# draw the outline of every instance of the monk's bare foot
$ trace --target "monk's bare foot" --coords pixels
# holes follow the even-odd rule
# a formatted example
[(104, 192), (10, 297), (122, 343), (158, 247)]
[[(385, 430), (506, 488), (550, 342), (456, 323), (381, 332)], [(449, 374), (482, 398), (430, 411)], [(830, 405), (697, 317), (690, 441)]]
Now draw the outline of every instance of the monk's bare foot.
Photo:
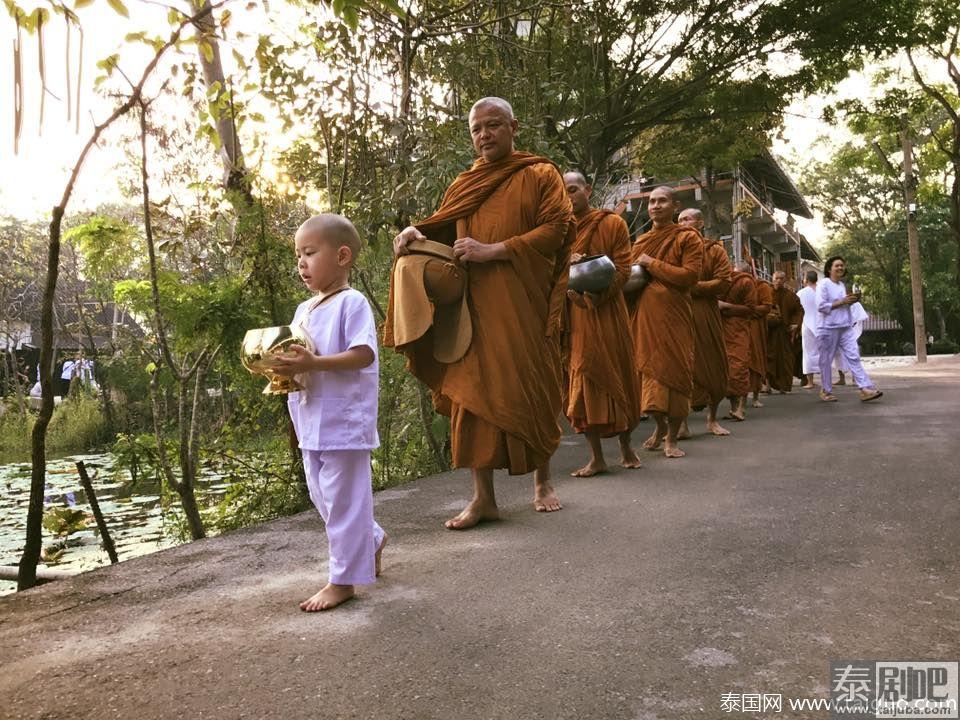
[(730, 431), (724, 428), (717, 422), (713, 421), (707, 423), (707, 428), (710, 433), (716, 436), (726, 436), (730, 435)]
[(380, 577), (382, 570), (382, 553), (389, 540), (389, 535), (384, 534), (383, 538), (375, 553), (375, 577)]
[(499, 512), (496, 505), (489, 505), (476, 501), (471, 501), (465, 509), (455, 517), (450, 519), (445, 522), (445, 528), (453, 530), (461, 530), (471, 528), (481, 523), (486, 522), (499, 520)]
[(630, 469), (637, 469), (642, 467), (642, 463), (639, 457), (632, 448), (629, 448), (621, 451), (621, 456), (620, 465), (625, 468)]
[(300, 609), (306, 612), (316, 612), (330, 610), (351, 599), (355, 596), (354, 585), (340, 585), (329, 583), (315, 594), (299, 604)]
[(659, 433), (659, 431), (655, 430), (652, 435), (645, 440), (642, 446), (646, 449), (652, 451), (658, 450), (663, 440), (664, 436)]
[(595, 475), (605, 473), (608, 469), (606, 464), (591, 458), (591, 461), (585, 466), (570, 473), (571, 477), (591, 477)]
[(692, 435), (690, 431), (686, 420), (684, 420), (681, 425), (678, 434), (678, 439), (688, 439), (692, 437)]
[(763, 408), (764, 406), (758, 399), (754, 399), (752, 403), (752, 407), (755, 408)]
[(724, 419), (728, 419), (736, 421), (741, 422), (745, 420), (745, 415), (742, 410), (731, 410), (728, 414), (724, 416)]
[(664, 455), (668, 458), (679, 458), (685, 456), (685, 452), (681, 450), (677, 444), (666, 441), (664, 448)]
[(556, 493), (549, 483), (541, 483), (536, 486), (533, 504), (535, 511), (540, 512), (553, 512), (561, 510), (562, 506)]

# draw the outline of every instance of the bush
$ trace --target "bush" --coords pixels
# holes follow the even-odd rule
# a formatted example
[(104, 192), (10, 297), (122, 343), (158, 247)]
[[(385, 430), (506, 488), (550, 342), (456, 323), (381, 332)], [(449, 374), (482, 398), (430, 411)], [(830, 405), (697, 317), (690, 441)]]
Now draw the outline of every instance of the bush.
[(95, 396), (81, 395), (74, 398), (70, 398), (55, 408), (47, 433), (47, 452), (53, 454), (66, 454), (86, 452), (100, 448), (110, 441), (110, 430), (103, 415), (99, 400)]
[(0, 464), (16, 462), (30, 462), (31, 440), (30, 436), (35, 416), (32, 412), (24, 416), (14, 402), (10, 402), (3, 407), (0, 416)]
[(942, 339), (934, 342), (929, 345), (929, 354), (956, 354), (958, 351), (958, 344), (950, 340)]
[[(55, 407), (47, 432), (46, 449), (48, 456), (84, 453), (99, 449), (110, 440), (110, 432), (97, 398), (85, 394), (67, 400)], [(37, 416), (32, 411), (23, 417), (15, 408), (9, 408), (0, 418), (0, 463), (19, 462), (29, 462), (31, 458), (31, 435)]]
[(292, 464), (292, 458), (284, 438), (258, 447), (253, 442), (239, 453), (219, 445), (211, 446), (203, 463), (205, 474), (217, 474), (228, 487), (222, 499), (204, 513), (204, 522), (213, 531), (222, 532), (260, 523), (276, 518), (286, 516), (308, 509), (310, 504), (306, 486), (302, 477), (302, 468)]

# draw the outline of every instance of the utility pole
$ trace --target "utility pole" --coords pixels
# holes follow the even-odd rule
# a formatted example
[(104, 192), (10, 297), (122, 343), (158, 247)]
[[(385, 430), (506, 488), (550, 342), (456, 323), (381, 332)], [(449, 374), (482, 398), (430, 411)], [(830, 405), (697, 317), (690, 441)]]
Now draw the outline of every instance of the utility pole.
[(913, 146), (906, 115), (902, 119), (901, 135), (904, 169), (903, 189), (907, 214), (907, 231), (909, 251), (913, 313), (915, 330), (915, 344), (918, 363), (927, 363), (926, 342), (926, 334), (924, 320), (922, 277), (918, 232), (916, 225), (917, 206), (916, 201), (916, 185), (913, 174)]

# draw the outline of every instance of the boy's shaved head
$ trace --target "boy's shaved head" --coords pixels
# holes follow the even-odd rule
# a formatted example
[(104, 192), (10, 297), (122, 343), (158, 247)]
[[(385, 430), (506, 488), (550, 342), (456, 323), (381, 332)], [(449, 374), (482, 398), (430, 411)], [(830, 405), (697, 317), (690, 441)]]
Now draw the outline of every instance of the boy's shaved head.
[(362, 243), (361, 239), (355, 227), (351, 221), (341, 215), (330, 213), (323, 213), (310, 218), (299, 227), (296, 233), (296, 238), (304, 238), (309, 237), (333, 245), (336, 249), (344, 245), (350, 249), (353, 260), (357, 259)]

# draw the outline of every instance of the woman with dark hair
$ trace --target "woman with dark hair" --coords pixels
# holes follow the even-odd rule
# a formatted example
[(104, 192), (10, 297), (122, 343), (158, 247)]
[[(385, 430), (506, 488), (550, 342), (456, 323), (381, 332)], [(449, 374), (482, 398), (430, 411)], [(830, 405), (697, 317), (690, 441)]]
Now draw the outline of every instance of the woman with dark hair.
[(860, 293), (848, 293), (842, 279), (845, 273), (845, 263), (841, 256), (833, 256), (824, 264), (825, 278), (817, 284), (816, 295), (819, 320), (817, 335), (821, 381), (820, 399), (825, 402), (836, 402), (837, 398), (832, 393), (832, 362), (839, 349), (860, 389), (860, 399), (865, 402), (880, 398), (882, 394), (873, 384), (863, 368), (850, 307), (860, 300)]

